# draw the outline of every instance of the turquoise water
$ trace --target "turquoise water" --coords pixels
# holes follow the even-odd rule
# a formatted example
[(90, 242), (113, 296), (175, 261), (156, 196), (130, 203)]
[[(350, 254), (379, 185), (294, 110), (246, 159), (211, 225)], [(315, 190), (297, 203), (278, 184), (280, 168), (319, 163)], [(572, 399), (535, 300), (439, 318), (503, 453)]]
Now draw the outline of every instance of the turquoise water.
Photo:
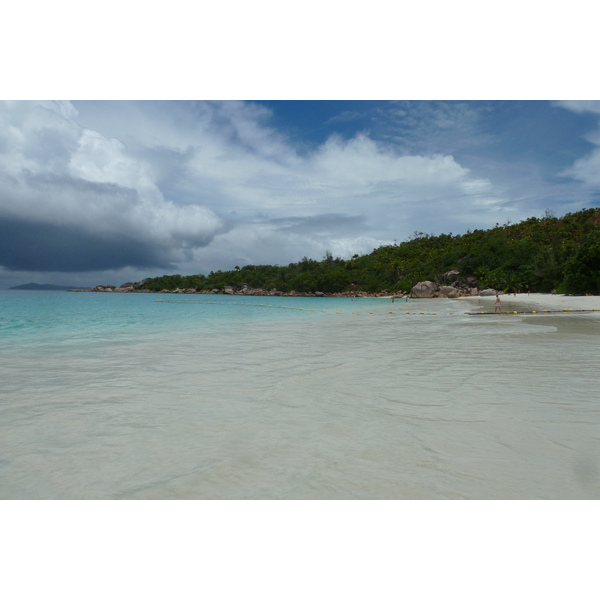
[(328, 312), (364, 311), (382, 308), (382, 301), (378, 299), (263, 297), (211, 295), (91, 293), (20, 291), (0, 291), (0, 347), (9, 348), (44, 345), (93, 344), (133, 337), (195, 332), (199, 335), (217, 332), (229, 333), (261, 323), (274, 323), (303, 318), (315, 318)]
[(600, 498), (600, 407), (597, 400), (600, 315), (468, 316), (463, 312), (477, 309), (476, 301), (428, 300), (402, 302), (383, 299), (292, 298), (0, 291), (0, 498), (210, 498), (323, 499)]

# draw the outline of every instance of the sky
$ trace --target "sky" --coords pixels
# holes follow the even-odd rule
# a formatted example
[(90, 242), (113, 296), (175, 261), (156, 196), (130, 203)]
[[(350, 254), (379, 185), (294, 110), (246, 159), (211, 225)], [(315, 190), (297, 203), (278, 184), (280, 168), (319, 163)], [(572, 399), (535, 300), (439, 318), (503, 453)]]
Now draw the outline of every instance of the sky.
[(600, 205), (600, 101), (482, 100), (386, 100), (264, 100), (14, 101), (0, 103), (0, 288), (31, 282), (75, 285), (120, 284), (160, 275), (202, 273), (252, 264), (290, 264), (306, 256), (320, 261), (328, 251), (343, 258), (370, 252), (379, 245), (405, 242), (414, 232), (459, 234), (542, 215), (548, 210), (557, 216)]

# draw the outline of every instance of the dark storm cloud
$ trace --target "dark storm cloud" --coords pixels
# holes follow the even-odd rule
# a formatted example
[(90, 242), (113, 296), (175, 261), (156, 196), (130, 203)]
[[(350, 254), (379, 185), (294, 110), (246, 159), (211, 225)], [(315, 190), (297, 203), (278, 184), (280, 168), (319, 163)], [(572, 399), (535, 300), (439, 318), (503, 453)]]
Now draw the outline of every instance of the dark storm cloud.
[[(103, 221), (112, 215), (114, 221), (118, 221), (119, 211), (124, 211), (127, 207), (137, 202), (137, 190), (110, 182), (89, 181), (60, 173), (32, 173), (25, 171), (21, 174), (19, 190), (27, 190), (39, 200), (38, 208), (22, 212), (28, 215), (26, 219), (37, 220), (45, 205), (53, 205), (52, 214), (50, 218), (59, 221), (64, 218), (64, 212), (78, 215), (79, 223), (94, 227), (100, 226), (100, 221), (91, 222), (86, 219), (86, 215), (96, 211), (98, 207), (110, 207), (112, 213), (107, 213)], [(17, 204), (20, 199), (17, 193), (9, 189), (4, 198), (13, 200), (13, 204)]]
[(157, 182), (180, 179), (191, 153), (185, 147), (173, 149), (131, 142), (132, 151), (118, 139), (80, 125), (77, 121), (77, 112), (69, 103), (39, 102), (0, 102), (0, 266), (10, 271), (49, 272), (92, 272), (123, 269), (174, 268), (177, 261), (190, 259), (194, 249), (210, 244), (215, 236), (227, 231), (228, 224), (192, 194), (180, 199), (174, 187), (166, 197)]
[(168, 260), (166, 249), (121, 235), (100, 235), (82, 231), (70, 226), (31, 222), (19, 219), (0, 218), (0, 265), (13, 271), (74, 272), (99, 271), (129, 266), (143, 268), (171, 268), (175, 266)]

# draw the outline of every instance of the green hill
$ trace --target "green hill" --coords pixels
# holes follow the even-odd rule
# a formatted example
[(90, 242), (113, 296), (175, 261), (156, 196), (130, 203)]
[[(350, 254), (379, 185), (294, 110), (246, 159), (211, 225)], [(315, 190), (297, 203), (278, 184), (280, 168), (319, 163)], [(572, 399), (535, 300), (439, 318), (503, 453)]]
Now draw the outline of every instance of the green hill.
[(320, 261), (305, 258), (287, 266), (249, 265), (229, 271), (212, 272), (207, 275), (166, 275), (145, 280), (139, 288), (158, 291), (162, 289), (191, 288), (206, 290), (246, 284), (250, 287), (283, 291), (339, 293), (344, 291), (389, 292), (408, 291), (419, 281), (441, 279), (443, 274), (451, 270), (458, 270), (461, 282), (472, 276), (480, 285), (510, 292), (516, 291), (549, 292), (554, 289), (561, 293), (600, 294), (600, 209), (596, 208), (568, 214), (557, 219), (548, 212), (542, 219), (533, 217), (515, 224), (497, 225), (493, 229), (469, 231), (462, 235), (443, 234), (437, 236), (416, 232), (404, 243), (378, 247), (364, 256), (354, 255), (349, 261), (334, 257), (329, 253)]

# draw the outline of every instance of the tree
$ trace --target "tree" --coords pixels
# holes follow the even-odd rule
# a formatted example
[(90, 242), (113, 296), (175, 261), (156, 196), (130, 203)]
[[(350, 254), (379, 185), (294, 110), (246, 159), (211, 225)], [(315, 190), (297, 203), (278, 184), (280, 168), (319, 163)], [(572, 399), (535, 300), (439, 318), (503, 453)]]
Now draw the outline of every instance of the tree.
[(566, 261), (564, 270), (566, 291), (570, 293), (591, 293), (596, 294), (600, 293), (600, 230), (594, 230), (587, 238), (574, 255)]

